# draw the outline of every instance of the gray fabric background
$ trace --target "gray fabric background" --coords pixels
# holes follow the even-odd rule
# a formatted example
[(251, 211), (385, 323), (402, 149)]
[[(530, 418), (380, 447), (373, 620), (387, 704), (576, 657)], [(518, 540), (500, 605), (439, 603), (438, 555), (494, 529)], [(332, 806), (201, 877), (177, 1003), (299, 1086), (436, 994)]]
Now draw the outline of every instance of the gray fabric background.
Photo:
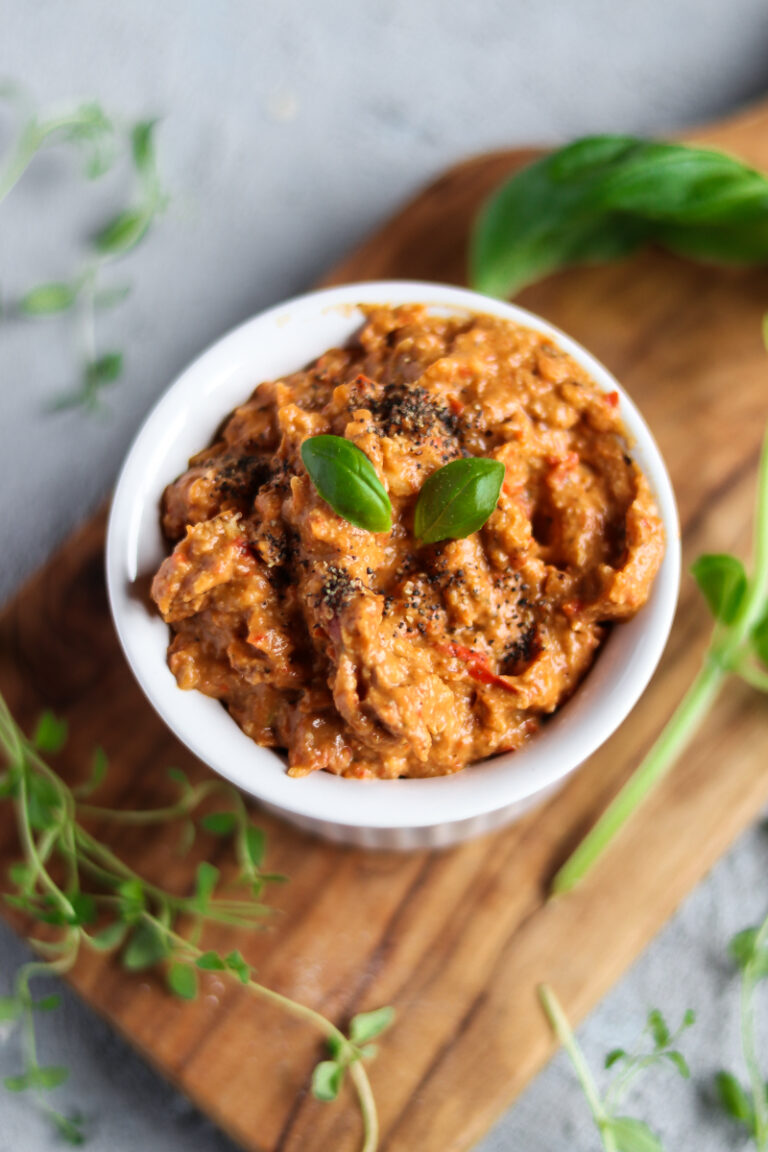
[[(134, 283), (133, 297), (100, 325), (102, 344), (127, 349), (126, 377), (110, 393), (107, 413), (95, 419), (76, 413), (45, 415), (45, 402), (71, 380), (74, 358), (69, 320), (0, 324), (2, 515), (0, 522), (0, 596), (7, 596), (109, 489), (127, 445), (152, 401), (180, 369), (210, 341), (260, 308), (302, 289), (443, 166), (468, 153), (515, 143), (552, 142), (593, 130), (667, 131), (731, 110), (768, 89), (768, 10), (762, 0), (651, 0), (632, 6), (608, 0), (479, 0), (462, 6), (439, 0), (326, 0), (322, 5), (305, 0), (125, 0), (121, 5), (89, 0), (0, 0), (0, 75), (23, 81), (42, 104), (94, 96), (125, 118), (160, 113), (162, 165), (173, 203), (157, 234), (114, 275)], [(597, 1062), (606, 1050), (637, 1035), (648, 1006), (659, 1005), (675, 1017), (692, 1004), (700, 1018), (686, 1045), (697, 1081), (690, 1087), (655, 1074), (640, 1087), (633, 1102), (663, 1132), (669, 1152), (719, 1152), (742, 1147), (734, 1131), (715, 1116), (703, 1085), (720, 1064), (738, 1065), (737, 988), (723, 954), (728, 937), (768, 909), (768, 839), (756, 828), (717, 868), (581, 1030), (585, 1048)], [(63, 1008), (44, 1025), (45, 1054), (72, 1065), (72, 1081), (59, 1096), (90, 1116), (93, 1151), (222, 1152), (231, 1146), (68, 993)], [(76, 266), (84, 234), (125, 194), (125, 173), (86, 187), (68, 153), (57, 149), (39, 160), (0, 210), (0, 287), (7, 299), (42, 279), (64, 276)], [(569, 1068), (560, 1055), (480, 1146), (483, 1152), (587, 1152), (599, 1146)], [(57, 1143), (23, 1100), (0, 1094), (0, 1150), (43, 1152)], [(5, 928), (0, 928), (0, 993), (26, 952)], [(0, 1046), (0, 1073), (14, 1069), (14, 1038)], [(0, 112), (0, 149), (9, 140), (10, 120)]]

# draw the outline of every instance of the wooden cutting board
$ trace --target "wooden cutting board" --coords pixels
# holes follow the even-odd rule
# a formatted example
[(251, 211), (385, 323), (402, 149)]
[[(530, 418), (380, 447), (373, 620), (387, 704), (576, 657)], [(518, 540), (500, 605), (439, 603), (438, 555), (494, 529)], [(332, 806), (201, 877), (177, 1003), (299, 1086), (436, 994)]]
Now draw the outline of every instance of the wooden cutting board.
[[(280, 911), (271, 930), (253, 937), (222, 930), (210, 942), (222, 950), (239, 946), (266, 982), (344, 1022), (357, 1011), (393, 1002), (399, 1016), (371, 1070), (386, 1152), (460, 1152), (475, 1143), (549, 1056), (553, 1048), (533, 991), (540, 980), (551, 981), (576, 1021), (594, 1005), (650, 940), (684, 897), (768, 801), (768, 705), (757, 693), (733, 684), (713, 711), (699, 739), (579, 891), (554, 903), (544, 899), (548, 879), (648, 747), (693, 675), (708, 633), (708, 614), (688, 578), (669, 648), (652, 686), (621, 730), (548, 805), (509, 830), (447, 852), (404, 855), (369, 853), (326, 845), (265, 816), (270, 842), (269, 865), (292, 879), (271, 894)], [(704, 550), (748, 551), (759, 443), (768, 415), (768, 362), (761, 345), (759, 321), (768, 304), (768, 272), (703, 269), (661, 254), (646, 254), (622, 265), (561, 275), (523, 294), (522, 302), (562, 327), (602, 358), (639, 402), (669, 464), (680, 504), (687, 562)], [(169, 998), (156, 978), (132, 977), (104, 958), (85, 956), (70, 977), (75, 989), (161, 1071), (246, 1149), (263, 1152), (351, 1152), (359, 1145), (360, 1125), (350, 1094), (328, 1106), (308, 1095), (309, 1074), (321, 1050), (312, 1032), (212, 977), (201, 999), (187, 1005)], [(104, 802), (134, 807), (162, 802), (169, 795), (164, 768), (175, 763), (197, 778), (207, 772), (178, 745), (146, 703), (124, 663), (108, 615), (102, 572), (103, 516), (76, 533), (6, 609), (0, 625), (0, 686), (25, 724), (46, 704), (69, 717), (73, 738), (60, 763), (71, 774), (96, 742), (105, 746), (112, 764)], [(517, 152), (478, 157), (446, 173), (336, 269), (329, 281), (401, 276), (462, 282), (468, 219), (490, 187), (532, 154)], [(124, 830), (109, 837), (117, 850), (181, 889), (189, 888), (196, 857), (178, 858), (170, 836)], [(768, 170), (768, 105), (696, 135)], [(0, 825), (0, 865), (17, 852), (5, 807)]]

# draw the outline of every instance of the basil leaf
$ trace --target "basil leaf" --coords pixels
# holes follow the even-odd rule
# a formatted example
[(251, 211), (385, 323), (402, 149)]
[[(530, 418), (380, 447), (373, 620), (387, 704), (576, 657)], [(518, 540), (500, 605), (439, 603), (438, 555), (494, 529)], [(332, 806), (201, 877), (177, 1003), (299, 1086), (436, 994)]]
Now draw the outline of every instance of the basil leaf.
[(338, 515), (355, 526), (374, 532), (386, 532), (392, 528), (392, 511), (389, 498), (369, 458), (356, 446), (344, 438), (332, 435), (317, 435), (304, 441), (301, 447), (301, 456), (311, 480), (318, 493)]
[(18, 302), (18, 311), (24, 315), (31, 316), (42, 316), (66, 311), (72, 307), (77, 297), (77, 291), (72, 285), (64, 282), (50, 282), (36, 287), (27, 292)]
[(691, 571), (715, 618), (727, 625), (732, 624), (747, 592), (747, 576), (743, 564), (737, 558), (727, 554), (710, 554), (699, 557), (692, 566)]
[(414, 535), (425, 543), (434, 543), (441, 540), (463, 538), (479, 530), (495, 509), (505, 474), (504, 464), (492, 458), (460, 458), (440, 468), (430, 476), (421, 489), (414, 513)]
[(643, 140), (629, 136), (586, 137), (529, 165), (506, 181), (485, 203), (476, 220), (470, 244), (470, 280), (473, 287), (490, 295), (507, 296), (562, 267), (621, 258), (646, 243), (655, 243), (692, 259), (731, 263), (757, 263), (768, 260), (768, 178), (734, 158), (715, 150)]

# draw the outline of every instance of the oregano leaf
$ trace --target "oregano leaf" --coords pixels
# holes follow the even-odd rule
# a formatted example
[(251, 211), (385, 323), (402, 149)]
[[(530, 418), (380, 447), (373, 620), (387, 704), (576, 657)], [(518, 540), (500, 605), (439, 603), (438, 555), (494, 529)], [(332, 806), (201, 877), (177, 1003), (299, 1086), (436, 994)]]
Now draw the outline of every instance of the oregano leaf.
[(18, 300), (17, 308), (20, 313), (27, 316), (41, 316), (60, 313), (69, 309), (73, 306), (77, 298), (77, 291), (74, 285), (63, 282), (52, 282), (39, 285), (29, 291)]
[(102, 355), (86, 364), (85, 371), (85, 387), (92, 391), (112, 383), (119, 378), (123, 369), (123, 354), (114, 350)]
[(38, 751), (49, 754), (54, 754), (61, 750), (66, 743), (68, 732), (67, 720), (58, 718), (52, 711), (44, 711), (40, 716), (34, 731), (32, 742)]
[(251, 977), (251, 971), (250, 967), (244, 959), (239, 950), (233, 950), (224, 958), (227, 969), (235, 973), (242, 984), (247, 985)]
[(166, 936), (151, 921), (141, 921), (133, 931), (121, 955), (122, 964), (128, 971), (143, 971), (155, 966), (169, 954), (170, 949)]
[(768, 668), (768, 612), (767, 612), (758, 622), (752, 631), (751, 640), (753, 648), (760, 661)]
[(750, 1133), (755, 1134), (755, 1115), (753, 1101), (748, 1093), (734, 1075), (724, 1070), (719, 1072), (715, 1078), (714, 1085), (717, 1099), (722, 1109), (733, 1119), (744, 1125)]
[(338, 1096), (344, 1077), (344, 1069), (335, 1061), (326, 1060), (318, 1063), (313, 1071), (312, 1082), (312, 1092), (316, 1099), (327, 1102), (335, 1100)]
[(195, 962), (199, 969), (209, 971), (221, 971), (225, 970), (227, 966), (221, 956), (214, 951), (208, 951), (199, 956)]
[(245, 828), (244, 839), (244, 845), (249, 862), (255, 868), (259, 868), (263, 862), (266, 846), (266, 838), (263, 830), (254, 825), (250, 824)]
[(728, 950), (732, 960), (741, 970), (752, 964), (756, 978), (761, 979), (768, 978), (768, 945), (758, 951), (757, 947), (759, 935), (759, 928), (751, 927), (741, 931), (734, 936), (729, 943)]
[(21, 1014), (22, 1006), (20, 1002), (16, 997), (10, 996), (0, 996), (0, 1023), (3, 1023), (17, 1020)]
[(142, 176), (146, 177), (153, 173), (155, 165), (154, 134), (158, 122), (156, 118), (137, 122), (132, 129), (131, 136), (132, 154), (135, 167)]
[(89, 942), (93, 948), (101, 952), (108, 952), (122, 945), (128, 931), (128, 925), (124, 922), (117, 920), (108, 925), (90, 937)]
[(373, 1039), (391, 1026), (395, 1017), (395, 1011), (390, 1005), (371, 1011), (358, 1014), (351, 1019), (349, 1034), (351, 1041), (355, 1044), (361, 1044)]
[(661, 1012), (657, 1009), (654, 1009), (649, 1012), (647, 1019), (647, 1025), (650, 1031), (657, 1049), (662, 1048), (669, 1044), (671, 1036), (668, 1026)]
[(205, 911), (214, 892), (220, 876), (219, 869), (207, 861), (202, 861), (198, 866), (196, 872), (195, 898), (198, 910)]
[(217, 836), (226, 836), (231, 834), (234, 830), (236, 826), (236, 815), (231, 812), (223, 812), (218, 812), (210, 813), (202, 817), (200, 824), (207, 832)]
[(617, 1117), (610, 1119), (603, 1124), (603, 1130), (608, 1130), (612, 1135), (618, 1152), (665, 1152), (658, 1138), (644, 1122), (628, 1117)]
[(185, 1000), (193, 1000), (197, 997), (198, 986), (195, 968), (189, 964), (176, 962), (169, 966), (167, 973), (167, 983), (170, 990), (178, 997)]
[(151, 216), (145, 208), (124, 210), (107, 223), (94, 237), (93, 244), (96, 251), (102, 255), (116, 256), (124, 254), (137, 246), (145, 236), (151, 223)]

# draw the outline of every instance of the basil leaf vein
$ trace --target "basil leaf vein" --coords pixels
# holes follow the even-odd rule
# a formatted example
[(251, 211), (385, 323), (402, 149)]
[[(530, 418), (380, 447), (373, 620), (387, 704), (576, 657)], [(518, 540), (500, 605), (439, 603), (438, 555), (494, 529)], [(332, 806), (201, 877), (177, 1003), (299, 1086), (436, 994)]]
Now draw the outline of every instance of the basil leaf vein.
[(436, 470), (422, 486), (414, 513), (414, 535), (425, 543), (435, 543), (441, 540), (463, 538), (477, 531), (484, 525), (496, 506), (505, 474), (505, 466), (499, 461), (487, 458), (472, 457), (455, 460)]
[(308, 438), (301, 446), (301, 457), (313, 484), (321, 498), (340, 516), (348, 522), (360, 528), (374, 532), (390, 531), (392, 524), (392, 512), (390, 500), (370, 460), (360, 448), (342, 437), (324, 434)]

